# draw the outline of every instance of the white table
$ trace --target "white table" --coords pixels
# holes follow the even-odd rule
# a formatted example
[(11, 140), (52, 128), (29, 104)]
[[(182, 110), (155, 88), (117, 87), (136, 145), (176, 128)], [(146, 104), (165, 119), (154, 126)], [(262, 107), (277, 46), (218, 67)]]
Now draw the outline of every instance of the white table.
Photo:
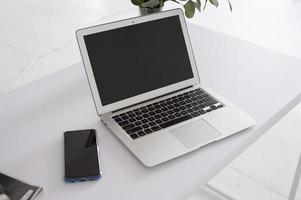
[[(193, 188), (206, 180), (211, 169), (243, 140), (252, 133), (252, 129), (243, 132), (246, 134), (237, 134), (224, 140), (214, 143), (189, 154), (153, 168), (145, 168), (100, 122), (95, 110), (83, 66), (79, 63), (64, 70), (13, 91), (0, 98), (0, 171), (28, 182), (42, 186), (44, 189), (40, 196), (41, 199), (139, 199), (157, 199), (172, 200), (185, 198)], [(301, 60), (294, 58), (205, 29), (189, 24), (189, 28), (201, 79), (206, 84), (219, 92), (257, 120), (258, 125), (265, 121), (301, 91)], [(103, 176), (100, 181), (71, 184), (63, 182), (64, 171), (63, 148), (63, 132), (70, 129), (94, 128), (97, 130), (100, 142), (100, 154), (103, 165)]]

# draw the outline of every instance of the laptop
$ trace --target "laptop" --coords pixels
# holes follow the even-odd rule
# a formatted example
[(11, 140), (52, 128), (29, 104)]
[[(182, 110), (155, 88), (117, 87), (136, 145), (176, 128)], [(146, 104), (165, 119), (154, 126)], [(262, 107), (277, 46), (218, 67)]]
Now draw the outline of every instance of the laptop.
[(254, 120), (223, 97), (211, 89), (203, 86), (200, 81), (183, 13), (180, 9), (167, 11), (91, 27), (78, 30), (76, 34), (81, 54), (95, 104), (97, 112), (105, 126), (112, 131), (119, 140), (147, 167), (151, 167), (195, 150), (203, 146), (231, 135), (247, 128), (255, 124)]

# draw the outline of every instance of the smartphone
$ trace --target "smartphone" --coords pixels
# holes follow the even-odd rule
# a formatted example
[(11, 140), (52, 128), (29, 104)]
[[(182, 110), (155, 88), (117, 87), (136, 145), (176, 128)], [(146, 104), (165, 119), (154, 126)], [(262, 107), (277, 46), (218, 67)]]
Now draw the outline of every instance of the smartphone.
[(82, 130), (68, 131), (64, 133), (64, 145), (65, 167), (65, 182), (81, 182), (85, 181), (96, 180), (101, 177), (101, 168), (99, 156), (99, 150), (98, 141), (95, 129), (90, 129), (86, 130)]

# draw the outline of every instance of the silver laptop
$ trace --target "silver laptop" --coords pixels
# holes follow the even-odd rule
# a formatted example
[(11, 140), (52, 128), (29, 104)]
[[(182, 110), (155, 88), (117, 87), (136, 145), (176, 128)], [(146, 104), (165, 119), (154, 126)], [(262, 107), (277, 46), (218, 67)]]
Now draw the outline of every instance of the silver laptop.
[(107, 24), (81, 29), (76, 32), (77, 39), (94, 100), (97, 112), (103, 122), (130, 151), (146, 166), (150, 167), (161, 163), (192, 151), (210, 143), (224, 138), (254, 125), (255, 121), (224, 98), (212, 90), (203, 86), (200, 81), (183, 13), (180, 9), (176, 9), (146, 16), (128, 19)]

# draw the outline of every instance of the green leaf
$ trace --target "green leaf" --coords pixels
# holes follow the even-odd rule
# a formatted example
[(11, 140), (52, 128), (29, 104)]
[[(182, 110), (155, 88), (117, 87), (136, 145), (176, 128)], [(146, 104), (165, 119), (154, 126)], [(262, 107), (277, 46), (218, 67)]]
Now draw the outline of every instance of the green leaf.
[(231, 0), (228, 0), (230, 10), (232, 13), (232, 5), (230, 1)]
[(193, 1), (192, 0), (188, 0), (188, 1), (185, 5), (184, 3), (185, 14), (187, 18), (192, 18), (194, 16), (195, 10), (195, 5)]
[(201, 10), (201, 1), (200, 0), (196, 0), (196, 2), (194, 2), (195, 8), (199, 10), (200, 12)]
[(218, 1), (216, 0), (209, 0), (210, 3), (215, 6), (218, 7)]

